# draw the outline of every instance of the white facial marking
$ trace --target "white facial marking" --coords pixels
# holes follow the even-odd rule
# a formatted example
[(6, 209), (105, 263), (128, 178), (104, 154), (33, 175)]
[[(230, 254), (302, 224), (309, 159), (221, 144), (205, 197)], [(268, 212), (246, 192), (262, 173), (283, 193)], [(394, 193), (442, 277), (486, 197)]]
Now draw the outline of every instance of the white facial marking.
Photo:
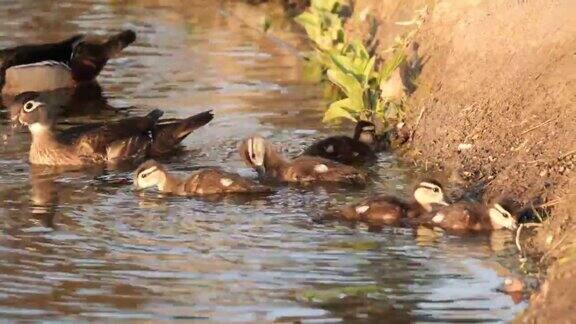
[(314, 166), (314, 171), (318, 173), (324, 173), (328, 172), (328, 166), (324, 164), (318, 164)]
[(262, 166), (264, 163), (265, 150), (265, 146), (264, 139), (263, 139), (259, 137), (256, 137), (248, 139), (248, 149), (249, 157), (252, 162), (255, 166)]
[(375, 127), (373, 126), (366, 126), (361, 129), (364, 131), (371, 131), (375, 130)]
[(233, 180), (232, 180), (228, 178), (222, 178), (221, 180), (220, 178), (220, 182), (224, 187), (228, 187), (233, 184)]
[(39, 134), (44, 132), (48, 130), (48, 127), (39, 123), (33, 123), (28, 126), (31, 133), (34, 134)]
[(369, 210), (370, 206), (366, 205), (360, 205), (362, 206), (357, 206), (355, 209), (356, 213), (361, 214), (362, 214)]
[(33, 111), (37, 109), (39, 107), (43, 105), (43, 103), (33, 100), (28, 100), (23, 106), (23, 111), (28, 113)]
[(437, 213), (432, 219), (432, 222), (438, 224), (442, 222), (444, 220), (445, 216), (445, 215), (441, 213)]
[(333, 153), (334, 151), (334, 146), (332, 145), (328, 145), (330, 146), (326, 147), (325, 151), (328, 153)]
[(444, 195), (441, 188), (433, 183), (425, 182), (421, 182), (418, 187), (414, 192), (414, 197), (417, 202), (427, 210), (431, 212), (432, 206), (430, 205), (435, 204), (448, 205), (444, 199)]
[(500, 229), (505, 228), (511, 230), (515, 230), (517, 227), (517, 223), (513, 216), (505, 209), (499, 204), (494, 204), (492, 208), (490, 208), (488, 212), (492, 226), (496, 229)]
[(142, 188), (148, 188), (158, 184), (159, 179), (156, 177), (151, 177), (150, 175), (158, 170), (158, 166), (153, 166), (147, 169), (146, 169), (139, 173), (136, 182), (137, 187)]

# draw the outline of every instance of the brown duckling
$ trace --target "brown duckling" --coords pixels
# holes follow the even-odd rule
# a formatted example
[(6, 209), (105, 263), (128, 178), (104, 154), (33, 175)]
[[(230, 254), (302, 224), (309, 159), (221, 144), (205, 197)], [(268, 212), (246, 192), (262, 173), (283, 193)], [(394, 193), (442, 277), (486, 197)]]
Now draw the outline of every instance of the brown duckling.
[(453, 232), (484, 232), (503, 229), (514, 230), (517, 228), (517, 219), (510, 213), (511, 208), (504, 207), (505, 203), (494, 203), (490, 205), (486, 205), (478, 203), (460, 202), (440, 209), (425, 216), (421, 221), (426, 224)]
[(153, 160), (149, 160), (140, 165), (135, 172), (134, 181), (134, 185), (139, 189), (143, 189), (156, 186), (161, 193), (188, 196), (202, 196), (223, 194), (256, 193), (268, 193), (272, 192), (271, 188), (259, 184), (235, 174), (212, 168), (201, 169), (192, 173), (189, 177), (184, 180), (179, 179), (168, 173), (166, 169), (159, 163)]
[(29, 93), (19, 98), (22, 103), (18, 119), (21, 124), (27, 125), (32, 136), (32, 140), (29, 154), (30, 163), (55, 166), (60, 165), (77, 166), (104, 163), (113, 163), (138, 159), (144, 157), (155, 157), (169, 153), (175, 149), (183, 139), (196, 129), (206, 124), (213, 119), (212, 111), (206, 111), (185, 119), (160, 120), (163, 112), (157, 109), (142, 117), (134, 117), (109, 123), (83, 125), (67, 129), (58, 133), (54, 128), (56, 117), (55, 109), (51, 109), (46, 103), (39, 101), (35, 93)]
[(356, 203), (347, 206), (336, 212), (333, 216), (344, 220), (355, 221), (361, 221), (376, 225), (398, 225), (404, 222), (408, 223), (422, 214), (432, 211), (435, 205), (448, 205), (445, 200), (442, 186), (438, 182), (431, 180), (427, 180), (419, 183), (413, 192), (413, 199), (410, 203), (392, 196), (379, 196), (364, 199)]
[(353, 137), (345, 136), (332, 136), (314, 143), (304, 151), (303, 155), (312, 156), (317, 156), (346, 164), (350, 164), (354, 163), (363, 162), (374, 159), (376, 156), (374, 150), (376, 139), (375, 125), (367, 121), (359, 121), (356, 126)]
[(78, 83), (93, 81), (99, 74), (110, 58), (116, 57), (126, 47), (137, 39), (133, 30), (126, 30), (108, 38), (104, 38), (93, 35), (77, 35), (63, 41), (55, 43), (23, 45), (12, 48), (0, 50), (0, 86), (3, 94), (17, 94), (28, 91), (46, 91), (74, 86)]
[(319, 157), (303, 156), (298, 157), (292, 160), (288, 160), (277, 151), (275, 147), (260, 136), (252, 136), (243, 141), (239, 147), (239, 151), (246, 164), (256, 170), (261, 178), (275, 180), (280, 182), (301, 183), (328, 183), (359, 184), (364, 185), (367, 181), (367, 176), (364, 172), (352, 167)]

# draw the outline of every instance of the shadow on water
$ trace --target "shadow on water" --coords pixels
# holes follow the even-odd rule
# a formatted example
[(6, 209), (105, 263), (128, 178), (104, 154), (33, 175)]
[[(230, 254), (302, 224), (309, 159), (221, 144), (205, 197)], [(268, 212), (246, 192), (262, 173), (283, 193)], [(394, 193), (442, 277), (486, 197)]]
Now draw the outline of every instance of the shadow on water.
[[(373, 193), (405, 194), (418, 177), (391, 155), (382, 154), (376, 164), (368, 168), (375, 182), (364, 189), (284, 186), (271, 195), (253, 198), (199, 199), (163, 196), (153, 191), (136, 192), (131, 185), (133, 166), (117, 169), (62, 170), (29, 166), (26, 158), (30, 142), (26, 131), (12, 128), (7, 117), (0, 122), (0, 231), (0, 317), (16, 319), (89, 320), (139, 319), (209, 319), (213, 321), (236, 321), (347, 320), (353, 322), (380, 321), (487, 321), (511, 319), (523, 306), (494, 290), (515, 265), (511, 238), (500, 233), (489, 237), (460, 238), (425, 230), (387, 229), (375, 232), (360, 226), (348, 226), (335, 222), (316, 223), (313, 218), (322, 213), (327, 205), (339, 205)], [(254, 179), (256, 174), (245, 166), (235, 150), (240, 139), (256, 132), (282, 145), (285, 155), (296, 156), (312, 141), (350, 128), (329, 128), (319, 123), (324, 105), (320, 88), (303, 80), (302, 63), (293, 50), (245, 25), (235, 17), (256, 17), (255, 8), (239, 2), (199, 0), (187, 1), (20, 1), (3, 1), (0, 5), (0, 46), (63, 39), (72, 31), (105, 34), (127, 28), (137, 30), (138, 40), (120, 58), (110, 61), (99, 78), (100, 84), (76, 91), (46, 94), (64, 105), (62, 127), (144, 114), (155, 107), (166, 111), (166, 117), (185, 117), (212, 107), (217, 118), (185, 140), (182, 152), (163, 161), (174, 173), (185, 173), (207, 166), (216, 166)], [(300, 43), (289, 23), (281, 37)], [(9, 117), (10, 108), (2, 112)]]

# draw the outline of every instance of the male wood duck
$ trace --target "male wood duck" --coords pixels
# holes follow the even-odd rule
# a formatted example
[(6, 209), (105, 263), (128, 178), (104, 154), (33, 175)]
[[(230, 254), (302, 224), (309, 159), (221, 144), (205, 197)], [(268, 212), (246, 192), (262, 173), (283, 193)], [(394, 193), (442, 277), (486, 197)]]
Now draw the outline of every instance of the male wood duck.
[(240, 154), (248, 166), (254, 168), (258, 173), (261, 178), (282, 182), (303, 183), (336, 183), (364, 185), (367, 181), (367, 174), (355, 168), (326, 159), (318, 157), (306, 156), (301, 156), (292, 160), (288, 160), (278, 152), (274, 146), (260, 136), (252, 136), (241, 142), (239, 149)]
[(108, 38), (104, 38), (90, 35), (77, 35), (56, 43), (23, 45), (11, 48), (0, 50), (0, 85), (3, 95), (14, 95), (28, 91), (45, 91), (63, 88), (72, 87), (79, 83), (94, 81), (109, 59), (118, 56), (122, 50), (137, 39), (133, 30), (126, 30)]
[(375, 225), (409, 225), (411, 220), (415, 219), (421, 215), (433, 211), (434, 207), (447, 205), (442, 187), (439, 182), (432, 180), (427, 180), (419, 183), (413, 191), (412, 201), (408, 202), (393, 196), (386, 195), (367, 198), (355, 203), (349, 205), (334, 213), (330, 212), (328, 216), (331, 218), (337, 218), (350, 221), (360, 221)]
[(55, 110), (48, 107), (46, 103), (38, 100), (34, 93), (27, 93), (17, 99), (23, 104), (18, 117), (20, 123), (27, 126), (31, 133), (32, 139), (29, 156), (30, 163), (56, 166), (63, 165), (77, 166), (104, 163), (113, 163), (132, 160), (147, 157), (155, 157), (164, 155), (173, 151), (183, 139), (196, 129), (206, 124), (213, 119), (212, 111), (206, 111), (185, 119), (160, 120), (163, 112), (157, 109), (142, 117), (134, 117), (108, 123), (81, 125), (58, 133), (54, 128), (56, 117)]
[(518, 227), (516, 218), (512, 213), (512, 207), (504, 202), (499, 202), (488, 205), (479, 203), (459, 202), (454, 204), (440, 209), (435, 212), (427, 214), (420, 220), (422, 224), (441, 228), (450, 232), (460, 233), (475, 232), (486, 232), (503, 229), (514, 230)]
[(156, 186), (161, 193), (171, 194), (185, 196), (202, 196), (215, 195), (272, 193), (271, 187), (261, 185), (235, 174), (212, 168), (203, 169), (193, 172), (190, 176), (185, 179), (179, 179), (172, 175), (159, 163), (154, 160), (149, 160), (140, 165), (135, 172), (134, 183), (137, 189), (144, 189)]
[(304, 151), (303, 155), (312, 156), (317, 156), (346, 164), (360, 163), (375, 159), (376, 156), (374, 150), (376, 142), (376, 132), (374, 123), (366, 121), (359, 121), (356, 126), (353, 137), (345, 136), (333, 136), (319, 141), (313, 144)]

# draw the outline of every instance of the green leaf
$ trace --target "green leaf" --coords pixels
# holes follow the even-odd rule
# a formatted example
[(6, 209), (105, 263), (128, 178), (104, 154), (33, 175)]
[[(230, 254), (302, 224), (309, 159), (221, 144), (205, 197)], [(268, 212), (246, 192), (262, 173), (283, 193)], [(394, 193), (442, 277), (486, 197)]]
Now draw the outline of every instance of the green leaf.
[(357, 111), (364, 109), (363, 96), (364, 89), (357, 79), (351, 74), (347, 74), (337, 70), (330, 69), (327, 71), (327, 75), (330, 81), (337, 85), (345, 94), (352, 101), (350, 102), (351, 106), (350, 109)]
[(351, 105), (350, 99), (346, 98), (332, 103), (327, 110), (324, 115), (323, 122), (329, 122), (341, 118), (346, 118), (356, 122), (356, 118), (349, 112), (349, 108)]
[(339, 5), (341, 1), (337, 0), (312, 0), (311, 3), (311, 7), (316, 9), (319, 10), (331, 12), (337, 9), (337, 5)]

